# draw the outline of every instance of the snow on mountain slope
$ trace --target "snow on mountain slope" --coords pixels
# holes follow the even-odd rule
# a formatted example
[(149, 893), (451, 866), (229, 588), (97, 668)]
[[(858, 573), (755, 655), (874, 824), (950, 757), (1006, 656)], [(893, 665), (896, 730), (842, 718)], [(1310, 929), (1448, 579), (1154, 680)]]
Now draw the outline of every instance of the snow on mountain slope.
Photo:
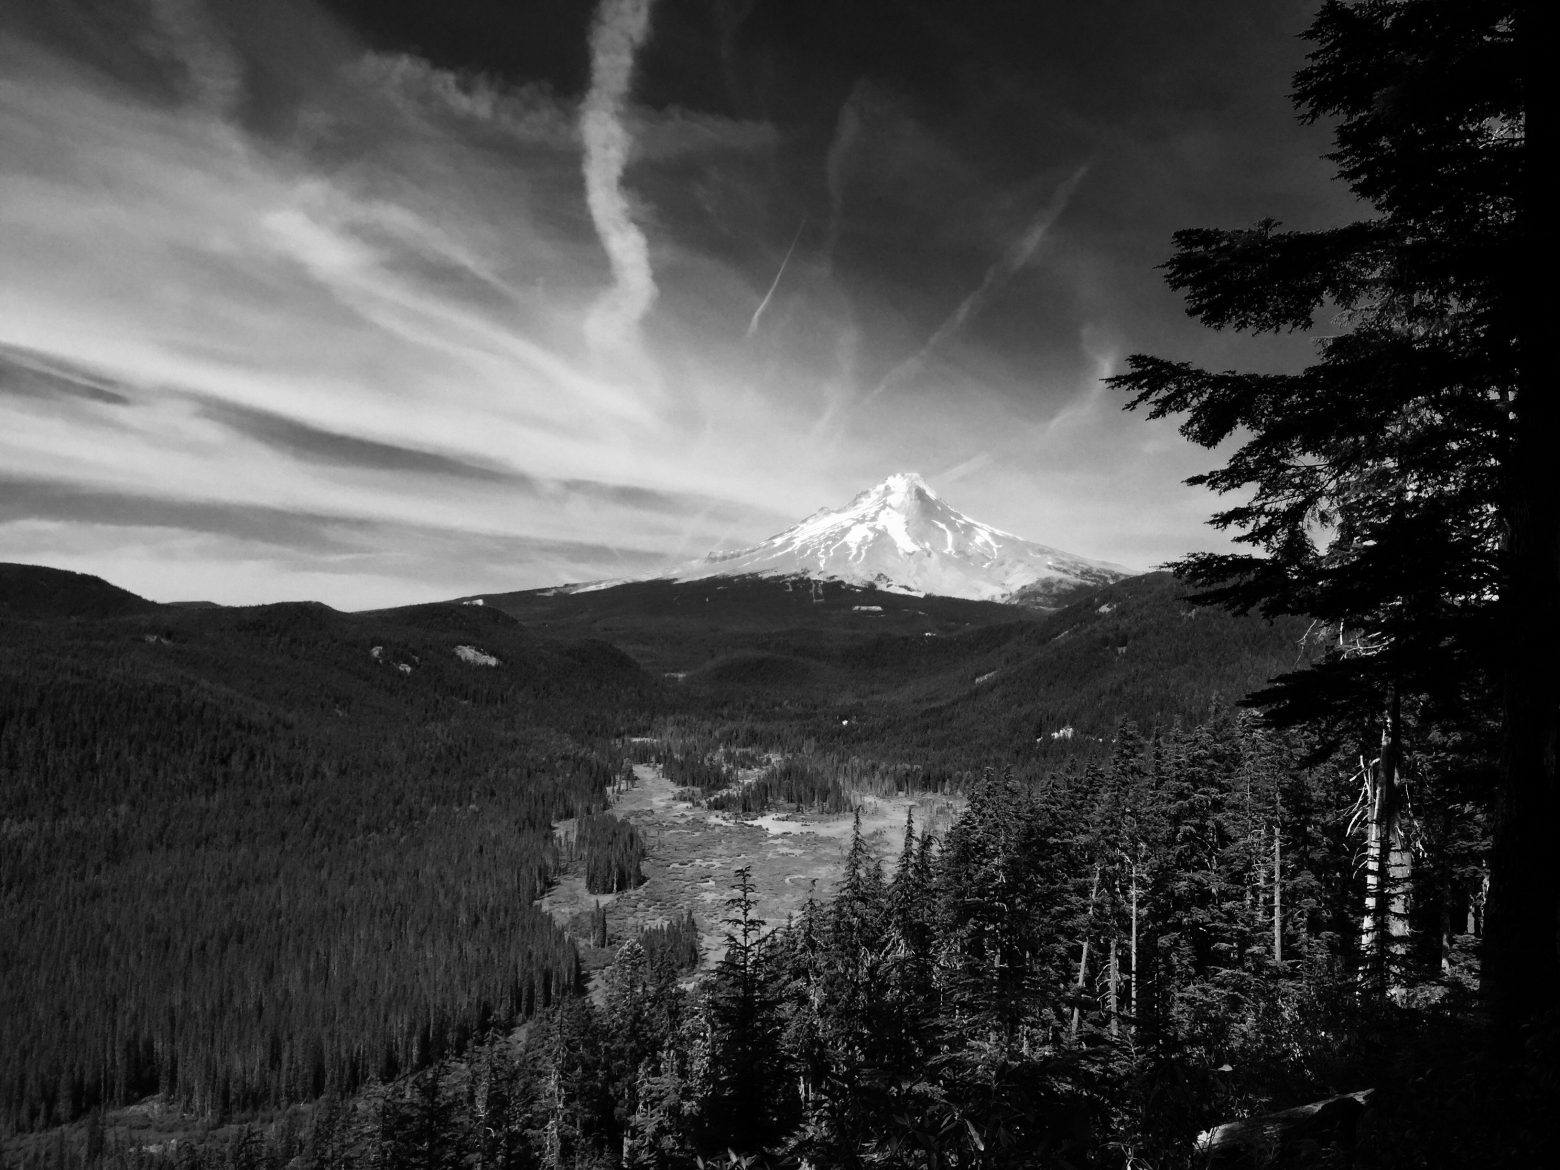
[(1134, 574), (1122, 566), (1087, 559), (1029, 541), (971, 519), (950, 506), (916, 473), (901, 473), (860, 494), (841, 510), (824, 509), (760, 544), (731, 552), (714, 553), (665, 576), (680, 581), (748, 574), (834, 579), (908, 592), (982, 600), (1006, 601), (1022, 590), (1025, 603), (1044, 606), (1049, 598), (1080, 586), (1105, 584)]

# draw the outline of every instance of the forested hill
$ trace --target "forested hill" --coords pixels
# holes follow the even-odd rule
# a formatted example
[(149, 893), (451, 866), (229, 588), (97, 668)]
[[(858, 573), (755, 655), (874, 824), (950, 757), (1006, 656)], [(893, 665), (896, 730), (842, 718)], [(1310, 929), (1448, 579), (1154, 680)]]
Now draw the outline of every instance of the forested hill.
[(944, 635), (1038, 617), (1038, 611), (991, 602), (893, 592), (845, 582), (751, 575), (686, 582), (653, 580), (575, 592), (563, 588), (468, 596), (461, 601), (508, 612), (539, 632), (606, 639), (626, 651), (653, 673), (680, 673), (703, 668), (735, 654), (763, 649), (774, 638), (793, 641), (804, 636), (833, 648), (894, 634), (920, 636), (928, 632)]
[[(1069, 757), (1100, 755), (1123, 719), (1147, 728), (1200, 722), (1214, 706), (1230, 706), (1280, 672), (1296, 668), (1306, 623), (1241, 617), (1191, 604), (1185, 586), (1167, 573), (1153, 573), (1104, 586), (1049, 617), (1007, 606), (1006, 613), (959, 613), (938, 625), (937, 599), (897, 599), (901, 608), (826, 614), (814, 622), (769, 630), (707, 630), (704, 645), (687, 653), (706, 660), (684, 674), (668, 701), (751, 744), (815, 745), (820, 751), (912, 765), (930, 776), (950, 777), (998, 764), (1029, 763), (1045, 768)], [(831, 634), (830, 625), (847, 627), (849, 636)]]
[(687, 715), (741, 721), (757, 733), (873, 745), (875, 749), (920, 754), (954, 748), (1010, 752), (1041, 739), (1050, 755), (1072, 754), (1106, 737), (1123, 717), (1147, 726), (1199, 720), (1216, 703), (1231, 704), (1297, 663), (1306, 623), (1241, 617), (1191, 604), (1186, 585), (1159, 571), (1089, 591), (1058, 612), (1047, 613), (1018, 606), (891, 592), (843, 583), (753, 576), (694, 582), (647, 581), (582, 592), (548, 590), (482, 595), (480, 607), (510, 612), (541, 636), (597, 637), (617, 645), (652, 673), (675, 683), (666, 701)]
[(0, 562), (0, 618), (103, 618), (150, 611), (157, 608), (156, 604), (92, 575), (39, 566)]
[(40, 599), (60, 580), (71, 588), (64, 605), (0, 608), (0, 1042), (0, 1127), (33, 1128), (155, 1091), (206, 1111), (245, 1108), (354, 1086), (432, 1060), (496, 1021), (519, 1018), (574, 989), (580, 972), (573, 944), (532, 904), (555, 868), (552, 822), (599, 810), (621, 765), (609, 738), (647, 727), (654, 686), (631, 660), (600, 642), (540, 642), (502, 613), (446, 605), (354, 616), (309, 603), (226, 609), (118, 604), (120, 617), (37, 616), (81, 612), (76, 598), (117, 598), (112, 585), (37, 570), (6, 575), (9, 598)]
[(1053, 760), (1089, 744), (1105, 744), (1123, 720), (1147, 728), (1200, 723), (1214, 708), (1234, 704), (1281, 672), (1295, 669), (1304, 654), (1305, 622), (1293, 620), (1269, 622), (1192, 604), (1186, 586), (1167, 573), (1153, 573), (1105, 586), (1041, 622), (1009, 627), (984, 655), (968, 659), (929, 677), (908, 682), (901, 693), (901, 713), (888, 715), (877, 734), (906, 750), (933, 753), (970, 738)]

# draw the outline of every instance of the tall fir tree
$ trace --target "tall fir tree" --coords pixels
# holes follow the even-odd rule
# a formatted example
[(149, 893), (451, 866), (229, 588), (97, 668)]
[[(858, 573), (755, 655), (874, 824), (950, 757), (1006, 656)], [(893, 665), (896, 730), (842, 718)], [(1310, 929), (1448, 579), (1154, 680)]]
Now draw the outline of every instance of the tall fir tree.
[(1560, 745), (1560, 480), (1560, 406), (1554, 345), (1556, 241), (1555, 112), (1548, 81), (1557, 7), (1548, 0), (1326, 0), (1307, 35), (1315, 46), (1295, 92), (1303, 119), (1337, 118), (1335, 161), (1341, 176), (1375, 211), (1367, 221), (1319, 232), (1285, 232), (1269, 220), (1252, 229), (1180, 231), (1167, 274), (1195, 317), (1211, 326), (1260, 332), (1310, 329), (1326, 305), (1342, 329), (1319, 343), (1319, 360), (1297, 375), (1210, 373), (1176, 361), (1138, 356), (1115, 382), (1154, 417), (1185, 412), (1184, 434), (1207, 447), (1245, 432), (1227, 466), (1195, 479), (1219, 491), (1249, 490), (1249, 501), (1214, 517), (1263, 555), (1195, 555), (1180, 566), (1215, 601), (1266, 612), (1309, 614), (1331, 624), (1333, 654), (1264, 696), (1297, 718), (1373, 710), (1383, 745), (1384, 796), (1397, 784), (1398, 708), (1410, 696), (1455, 705), (1471, 680), (1497, 700), (1503, 741), (1483, 974), (1499, 1037), (1508, 1042), (1560, 1003), (1560, 874), (1545, 855), (1560, 826), (1555, 773)]
[(764, 932), (765, 921), (757, 916), (751, 867), (745, 866), (735, 871), (732, 896), (727, 899), (726, 951), (715, 972), (708, 997), (711, 1033), (709, 1101), (707, 1107), (708, 1142), (716, 1148), (748, 1152), (763, 1149), (787, 1131), (795, 1111), (793, 1082), (780, 1041), (783, 1025), (773, 938)]

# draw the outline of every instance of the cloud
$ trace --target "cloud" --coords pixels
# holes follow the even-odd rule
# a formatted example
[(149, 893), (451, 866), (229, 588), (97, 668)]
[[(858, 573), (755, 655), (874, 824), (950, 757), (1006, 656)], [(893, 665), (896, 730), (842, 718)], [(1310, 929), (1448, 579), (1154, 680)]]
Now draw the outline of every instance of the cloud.
[(512, 85), (490, 75), (439, 68), (412, 53), (365, 53), (350, 70), (360, 83), (387, 96), (404, 112), (416, 117), (449, 116), (498, 130), (520, 142), (562, 150), (579, 148), (580, 134), (573, 105), (558, 97), (546, 82)]
[(602, 0), (591, 32), (592, 82), (581, 111), (580, 126), (585, 148), (584, 169), (588, 209), (610, 263), (615, 286), (594, 305), (585, 325), (594, 345), (621, 349), (634, 347), (640, 322), (654, 302), (657, 290), (649, 259), (648, 241), (635, 221), (621, 183), (629, 158), (631, 143), (623, 116), (632, 83), (636, 54), (648, 34), (653, 0)]
[[(1093, 366), (1076, 342), (1083, 320), (1115, 320), (1126, 262), (1072, 229), (1094, 215), (1095, 199), (1074, 201), (1060, 242), (1029, 177), (1078, 146), (1013, 140), (1000, 93), (940, 106), (909, 71), (885, 72), (870, 54), (829, 61), (823, 86), (770, 20), (745, 20), (744, 2), (718, 9), (720, 44), (692, 45), (686, 20), (667, 8), (650, 44), (647, 3), (608, 2), (598, 10), (594, 107), (565, 84), (516, 83), (495, 57), (426, 59), (376, 31), (372, 53), (342, 30), (321, 51), (297, 20), (326, 21), (318, 4), (218, 5), (204, 32), (149, 18), (146, 4), (119, 5), (73, 50), (82, 21), (64, 1), (55, 31), (0, 40), (0, 468), (27, 488), (0, 519), (7, 554), (61, 557), (90, 572), (122, 568), (140, 593), (260, 599), (319, 587), (343, 605), (607, 576), (757, 539), (904, 466), (943, 467), (983, 520), (1081, 552), (1123, 489), (1146, 424), (1112, 424), (1085, 384)], [(752, 338), (743, 335), (802, 216), (811, 216)], [(899, 372), (893, 394), (866, 396), (885, 368), (935, 360), (938, 379)], [(689, 47), (705, 53), (703, 90), (678, 90)], [(571, 16), (567, 53), (584, 62), (581, 20)], [(722, 99), (719, 52), (742, 76)], [(1105, 154), (1089, 188), (1125, 165)], [(646, 99), (632, 94), (639, 60), (647, 67)], [(204, 98), (181, 84), (205, 67)], [(1145, 344), (1122, 326), (1119, 350)], [(1068, 302), (1089, 275), (1098, 290)]]
[(369, 439), (319, 427), (280, 414), (224, 402), (208, 401), (198, 407), (200, 415), (293, 458), (328, 466), (450, 478), (533, 488), (536, 481), (530, 476), (487, 463), (425, 449)]
[(756, 332), (763, 312), (767, 308), (779, 286), (806, 225), (805, 217), (799, 225), (765, 294), (756, 308), (749, 322), (745, 336), (750, 337)]
[(161, 45), (185, 68), (191, 101), (207, 113), (220, 118), (229, 115), (243, 98), (244, 74), (242, 63), (202, 0), (148, 0), (161, 35)]
[(844, 213), (848, 161), (862, 131), (863, 121), (862, 107), (870, 100), (866, 82), (859, 79), (840, 108), (824, 163), (825, 179), (830, 209), (823, 247), (824, 264), (831, 265), (840, 236)]
[(123, 384), (49, 355), (31, 352), (22, 348), (0, 344), (0, 394), (47, 401), (78, 400), (101, 405), (127, 406), (132, 400), (125, 392)]
[[(666, 565), (663, 554), (585, 537), (532, 537), (501, 531), (482, 532), (310, 510), (292, 511), (244, 503), (229, 504), (92, 488), (65, 481), (0, 475), (0, 526), (8, 556), (98, 574), (153, 599), (215, 598), (230, 604), (251, 604), (298, 596), (319, 599), (346, 609), (398, 604), (470, 593), (601, 577), (605, 568), (623, 576), (653, 573)], [(516, 581), (515, 565), (535, 566), (537, 577)]]
[(633, 485), (609, 483), (597, 480), (567, 479), (538, 485), (543, 496), (561, 496), (615, 505), (641, 512), (681, 520), (691, 514), (699, 514), (707, 520), (737, 521), (751, 519), (752, 509), (733, 506), (725, 500), (702, 493), (664, 491)]
[(0, 475), (0, 525), (25, 521), (59, 521), (120, 528), (170, 528), (322, 554), (349, 550), (357, 545), (344, 537), (348, 530), (366, 532), (371, 526), (361, 519), (320, 513), (298, 512), (266, 506), (183, 499), (92, 487), (76, 482)]
[(0, 525), (26, 521), (65, 522), (129, 529), (172, 529), (307, 554), (395, 555), (393, 549), (417, 549), (421, 559), (437, 559), (458, 548), (475, 564), (495, 565), (512, 564), (518, 553), (536, 553), (585, 565), (600, 560), (652, 568), (665, 561), (661, 553), (588, 539), (522, 537), (501, 532), (455, 531), (440, 527), (317, 510), (291, 510), (248, 504), (221, 503), (98, 489), (72, 482), (0, 475)]
[(935, 485), (953, 484), (983, 469), (992, 463), (997, 457), (993, 451), (985, 450), (966, 458), (951, 466), (938, 471), (930, 478)]

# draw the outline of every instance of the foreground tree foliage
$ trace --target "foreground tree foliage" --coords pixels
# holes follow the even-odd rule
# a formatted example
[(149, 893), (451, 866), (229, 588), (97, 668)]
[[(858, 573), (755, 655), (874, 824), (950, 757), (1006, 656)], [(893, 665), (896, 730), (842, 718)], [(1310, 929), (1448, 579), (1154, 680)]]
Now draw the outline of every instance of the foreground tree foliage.
[(1338, 331), (1318, 344), (1319, 360), (1297, 375), (1214, 373), (1165, 359), (1137, 356), (1116, 383), (1153, 417), (1184, 413), (1183, 434), (1206, 447), (1243, 434), (1230, 463), (1193, 481), (1250, 497), (1213, 518), (1257, 554), (1191, 556), (1179, 566), (1212, 603), (1318, 619), (1329, 641), (1324, 660), (1256, 697), (1283, 720), (1320, 722), (1374, 746), (1362, 753), (1373, 807), (1378, 937), (1390, 935), (1396, 851), (1402, 852), (1404, 742), (1412, 730), (1476, 722), (1481, 706), (1498, 715), (1502, 738), (1483, 986), (1503, 1042), (1515, 1042), (1560, 999), (1560, 874), (1546, 856), (1560, 828), (1555, 765), (1560, 737), (1560, 517), (1560, 411), (1553, 340), (1555, 245), (1554, 115), (1546, 74), (1556, 25), (1553, 3), (1476, 0), (1328, 0), (1308, 35), (1316, 47), (1297, 81), (1297, 103), (1305, 119), (1336, 118), (1339, 174), (1375, 213), (1342, 229), (1287, 233), (1271, 220), (1245, 230), (1192, 229), (1178, 233), (1168, 279), (1206, 325), (1257, 332), (1311, 329), (1325, 310)]

